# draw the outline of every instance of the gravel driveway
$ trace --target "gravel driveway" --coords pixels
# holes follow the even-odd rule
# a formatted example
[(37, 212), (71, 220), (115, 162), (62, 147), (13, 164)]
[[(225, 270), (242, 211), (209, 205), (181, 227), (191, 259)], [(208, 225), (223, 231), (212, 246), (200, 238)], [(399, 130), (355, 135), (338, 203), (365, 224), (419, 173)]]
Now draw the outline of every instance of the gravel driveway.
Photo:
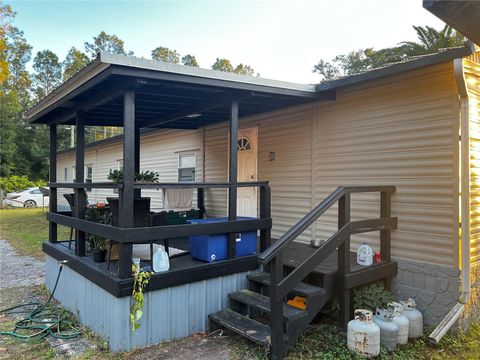
[(0, 240), (0, 289), (33, 286), (42, 284), (44, 280), (44, 263), (33, 257), (29, 256), (19, 256), (7, 240)]

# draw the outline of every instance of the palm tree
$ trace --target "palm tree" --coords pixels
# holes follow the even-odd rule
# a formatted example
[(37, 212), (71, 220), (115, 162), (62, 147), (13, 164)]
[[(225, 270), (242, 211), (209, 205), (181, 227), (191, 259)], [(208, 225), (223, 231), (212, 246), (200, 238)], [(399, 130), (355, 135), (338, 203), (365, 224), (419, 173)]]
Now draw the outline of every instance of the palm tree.
[(464, 44), (465, 40), (464, 36), (456, 31), (447, 24), (443, 29), (439, 31), (429, 26), (413, 26), (419, 40), (419, 42), (413, 42), (409, 41), (400, 43), (404, 51), (407, 56), (414, 56), (435, 53), (442, 49), (452, 47), (461, 46)]

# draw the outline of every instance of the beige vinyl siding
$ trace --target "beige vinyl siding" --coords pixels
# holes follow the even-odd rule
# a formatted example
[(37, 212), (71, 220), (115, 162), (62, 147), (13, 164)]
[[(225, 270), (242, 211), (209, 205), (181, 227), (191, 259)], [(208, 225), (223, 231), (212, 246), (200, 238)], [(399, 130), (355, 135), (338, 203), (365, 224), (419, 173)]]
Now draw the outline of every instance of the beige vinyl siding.
[[(392, 215), (399, 217), (399, 228), (392, 233), (392, 255), (403, 258), (440, 264), (457, 265), (458, 247), (458, 103), (454, 89), (452, 62), (418, 70), (337, 92), (337, 100), (333, 103), (319, 103), (316, 115), (315, 168), (314, 177), (316, 202), (320, 201), (339, 185), (396, 185), (397, 191), (392, 198)], [(352, 199), (352, 220), (379, 217), (379, 194), (353, 194)], [(336, 230), (337, 218), (336, 209), (332, 209), (316, 223), (316, 237), (326, 239)], [(353, 236), (352, 249), (356, 248), (360, 242), (367, 241), (378, 249), (379, 239), (378, 232)]]
[[(205, 128), (205, 141), (204, 145), (205, 153), (204, 152), (205, 160), (204, 166), (205, 172), (205, 182), (226, 182), (228, 178), (228, 172), (227, 168), (228, 160), (228, 132), (226, 123), (220, 123)], [(207, 189), (205, 193), (205, 205), (207, 217), (223, 217), (227, 215), (227, 190), (223, 189)]]
[[(470, 179), (471, 183), (470, 188), (470, 221), (471, 230), (470, 234), (471, 248), (471, 259), (472, 263), (476, 262), (480, 262), (480, 64), (474, 56), (464, 60), (465, 77), (467, 82), (469, 100), (470, 132), (470, 152), (471, 166), (470, 164), (471, 174)], [(477, 53), (477, 59), (480, 59), (480, 53)]]
[[(256, 119), (259, 125), (259, 132), (258, 176), (259, 180), (270, 182), (272, 197), (271, 209), (273, 221), (272, 236), (276, 238), (280, 237), (309, 211), (312, 207), (312, 124), (314, 104), (300, 106), (269, 114), (264, 114)], [(313, 233), (309, 227), (297, 240), (310, 242)], [(275, 161), (270, 161), (270, 152), (275, 152)]]
[[(203, 129), (198, 130), (170, 130), (148, 133), (141, 136), (141, 153), (140, 167), (141, 171), (148, 170), (159, 172), (160, 182), (177, 182), (178, 170), (178, 154), (184, 152), (194, 152), (196, 156), (196, 179), (201, 182), (203, 178)], [(122, 141), (112, 143), (88, 148), (85, 152), (85, 164), (93, 164), (93, 182), (106, 182), (110, 169), (117, 169), (118, 165), (117, 160), (124, 158)], [(71, 169), (75, 164), (75, 155), (71, 153), (59, 154), (57, 165), (57, 173), (59, 177), (59, 181), (63, 181), (64, 167), (69, 167), (69, 182), (73, 181)], [(162, 190), (142, 190), (142, 196), (150, 197), (152, 210), (163, 209)], [(109, 196), (119, 196), (109, 189), (92, 189), (88, 196), (90, 202), (103, 201)], [(72, 191), (67, 189), (59, 189), (59, 202), (66, 205), (62, 194)]]
[[(312, 206), (312, 161), (311, 157), (312, 141), (312, 124), (314, 105), (310, 104), (241, 119), (239, 123), (240, 128), (258, 127), (258, 181), (270, 181), (272, 197), (272, 214), (273, 222), (272, 237), (278, 238), (310, 210)], [(228, 177), (228, 127), (226, 123), (210, 126), (205, 129), (205, 173), (206, 181), (226, 181)], [(214, 189), (207, 192), (206, 205), (207, 216), (226, 216), (227, 191)], [(309, 228), (299, 239), (309, 241), (312, 235)], [(275, 152), (276, 157), (274, 161), (270, 161), (270, 152)]]

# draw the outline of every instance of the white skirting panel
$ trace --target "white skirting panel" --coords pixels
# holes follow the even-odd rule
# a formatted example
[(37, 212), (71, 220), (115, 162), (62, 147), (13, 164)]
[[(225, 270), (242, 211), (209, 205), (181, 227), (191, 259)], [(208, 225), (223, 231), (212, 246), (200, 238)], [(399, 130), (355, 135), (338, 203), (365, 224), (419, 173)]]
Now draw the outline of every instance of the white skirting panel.
[[(188, 336), (207, 329), (208, 314), (226, 308), (228, 304), (227, 293), (246, 288), (246, 272), (191, 283), (146, 293), (142, 319), (140, 328), (134, 332), (130, 331), (129, 312), (131, 297), (117, 298), (71, 269), (66, 265), (63, 270), (54, 297), (66, 308), (78, 316), (80, 322), (107, 340), (112, 351), (126, 351), (160, 342)], [(52, 292), (58, 271), (58, 261), (46, 254), (46, 265), (45, 280), (47, 288)]]

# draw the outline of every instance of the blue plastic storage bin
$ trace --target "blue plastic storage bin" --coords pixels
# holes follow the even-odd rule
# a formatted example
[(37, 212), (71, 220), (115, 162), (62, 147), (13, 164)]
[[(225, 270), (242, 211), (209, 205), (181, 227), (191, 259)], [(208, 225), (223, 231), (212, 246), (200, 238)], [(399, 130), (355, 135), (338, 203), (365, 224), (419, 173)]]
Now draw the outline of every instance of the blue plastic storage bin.
[[(189, 236), (189, 242), (190, 254), (193, 258), (209, 262), (224, 260), (228, 258), (228, 234), (217, 234), (213, 235), (205, 235)], [(256, 254), (257, 242), (257, 231), (249, 231), (247, 232), (239, 233), (236, 240), (236, 257)], [(207, 219), (195, 219), (187, 220), (187, 223), (192, 224), (199, 224), (223, 222), (228, 221), (228, 218), (209, 218)], [(251, 220), (255, 218), (243, 217), (237, 217), (237, 220)]]

